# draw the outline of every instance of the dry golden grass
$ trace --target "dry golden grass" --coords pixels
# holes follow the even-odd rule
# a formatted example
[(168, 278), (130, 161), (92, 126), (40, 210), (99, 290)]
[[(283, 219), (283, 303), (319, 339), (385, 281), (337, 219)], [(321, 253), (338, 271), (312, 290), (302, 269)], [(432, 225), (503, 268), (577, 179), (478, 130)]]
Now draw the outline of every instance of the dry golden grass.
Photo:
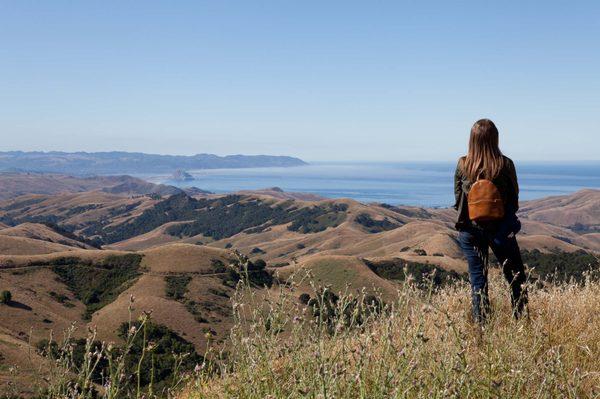
[(35, 223), (23, 223), (13, 227), (8, 227), (0, 230), (0, 236), (6, 236), (21, 237), (43, 241), (60, 244), (70, 247), (85, 249), (92, 249), (94, 248), (82, 242), (67, 237), (55, 231), (46, 225)]
[(138, 251), (169, 244), (180, 240), (181, 238), (169, 235), (166, 231), (169, 227), (183, 223), (184, 222), (169, 222), (171, 223), (166, 223), (147, 233), (132, 237), (132, 238), (108, 245), (104, 246), (105, 249), (111, 249), (133, 251)]
[(23, 237), (4, 235), (0, 235), (0, 255), (34, 255), (47, 254), (51, 253), (69, 251), (76, 248), (69, 246), (52, 242)]
[[(5, 255), (0, 254), (0, 270), (4, 271), (7, 270), (9, 271), (14, 268), (22, 268), (37, 267), (36, 264), (49, 264), (58, 259), (68, 257), (75, 257), (85, 261), (96, 262), (102, 260), (111, 255), (124, 255), (131, 252), (111, 250), (86, 250), (75, 248), (67, 247), (71, 249), (59, 252), (55, 252), (44, 254)], [(56, 245), (58, 244), (48, 243), (51, 244)]]
[(553, 196), (531, 201), (527, 201), (522, 204), (521, 211), (528, 219), (544, 222), (549, 222), (554, 225), (567, 227), (580, 223), (588, 225), (596, 225), (598, 222), (598, 211), (597, 204), (600, 197), (600, 190), (594, 189), (584, 189), (570, 195)]
[[(64, 331), (74, 322), (82, 322), (81, 315), (86, 307), (78, 300), (74, 296), (62, 282), (57, 281), (56, 274), (46, 268), (30, 269), (25, 273), (18, 271), (16, 275), (8, 271), (0, 273), (0, 291), (9, 290), (12, 294), (12, 306), (3, 305), (0, 309), (0, 331), (26, 341), (30, 340), (34, 343), (43, 338), (47, 338), (51, 330), (57, 331)], [(69, 299), (63, 304), (51, 296), (51, 292), (64, 296)]]
[(277, 269), (277, 273), (280, 279), (286, 280), (290, 278), (297, 278), (298, 275), (309, 274), (311, 279), (305, 279), (297, 284), (296, 290), (304, 292), (311, 293), (312, 289), (311, 284), (324, 285), (328, 285), (333, 291), (338, 292), (349, 290), (360, 290), (364, 289), (371, 293), (376, 291), (383, 297), (387, 299), (395, 297), (396, 286), (394, 283), (381, 277), (376, 274), (361, 260), (355, 257), (334, 255), (316, 255), (306, 259), (306, 260), (299, 264), (287, 266)]
[[(271, 298), (267, 306), (256, 306), (252, 302), (234, 303), (237, 321), (231, 333), (231, 350), (215, 374), (202, 375), (181, 394), (180, 399), (215, 398), (549, 398), (574, 398), (599, 397), (600, 388), (600, 284), (589, 282), (584, 286), (570, 285), (531, 289), (529, 317), (516, 322), (510, 316), (506, 284), (495, 272), (491, 284), (493, 315), (483, 331), (469, 321), (469, 292), (466, 284), (447, 288), (433, 294), (423, 292), (407, 284), (400, 287), (395, 301), (381, 315), (370, 315), (362, 326), (341, 316), (328, 325), (323, 318), (307, 317), (308, 309), (299, 303), (296, 291), (283, 289), (277, 298)], [(341, 298), (337, 309), (347, 306), (350, 300)]]
[(144, 255), (142, 262), (142, 266), (155, 273), (198, 273), (205, 274), (214, 272), (213, 262), (218, 261), (228, 264), (232, 255), (230, 251), (217, 248), (190, 244), (177, 243), (173, 243), (149, 249), (139, 253)]
[(30, 347), (28, 343), (11, 335), (0, 332), (0, 354), (2, 355), (0, 365), (0, 397), (4, 398), (17, 397), (28, 398), (34, 396), (37, 392), (37, 387), (35, 383), (39, 380), (40, 375), (44, 375), (44, 370), (48, 367), (48, 363)]

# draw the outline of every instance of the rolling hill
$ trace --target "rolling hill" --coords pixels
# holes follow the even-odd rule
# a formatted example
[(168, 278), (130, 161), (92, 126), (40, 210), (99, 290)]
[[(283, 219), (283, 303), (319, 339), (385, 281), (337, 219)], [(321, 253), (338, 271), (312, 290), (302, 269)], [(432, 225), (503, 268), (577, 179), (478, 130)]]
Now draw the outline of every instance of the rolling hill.
[[(274, 279), (274, 287), (266, 288), (257, 282), (253, 289), (259, 304), (274, 298), (289, 277), (307, 275), (316, 284), (339, 292), (376, 291), (391, 299), (405, 270), (415, 274), (416, 279), (435, 271), (444, 278), (461, 279), (466, 267), (453, 226), (454, 211), (449, 209), (428, 209), (380, 204), (364, 204), (348, 199), (328, 200), (270, 189), (224, 195), (189, 195), (183, 192), (161, 195), (113, 193), (99, 185), (90, 191), (49, 194), (28, 194), (0, 202), (0, 290), (10, 289), (14, 299), (0, 311), (0, 351), (6, 360), (15, 364), (38, 342), (53, 332), (62, 332), (74, 321), (79, 327), (75, 337), (84, 336), (86, 326), (96, 326), (101, 339), (120, 342), (119, 327), (129, 319), (133, 296), (133, 317), (151, 309), (153, 320), (202, 352), (208, 340), (222, 345), (233, 322), (230, 301), (235, 291), (237, 251), (249, 256), (254, 263), (263, 258)], [(523, 203), (521, 215), (523, 231), (519, 238), (522, 248), (550, 253), (583, 251), (598, 254), (600, 243), (594, 230), (599, 218), (600, 190), (586, 190), (572, 195)], [(295, 289), (294, 295), (315, 293), (306, 277)], [(30, 380), (21, 376), (25, 388)], [(9, 378), (3, 370), (0, 377)]]
[(600, 222), (597, 217), (600, 213), (600, 202), (598, 202), (599, 190), (586, 189), (578, 192), (574, 195), (555, 196), (533, 201), (524, 202), (521, 208), (521, 215), (529, 220), (543, 222), (558, 226), (565, 227), (577, 233), (600, 233)]
[(108, 193), (120, 195), (143, 195), (147, 194), (170, 195), (181, 192), (182, 190), (172, 186), (150, 183), (140, 179), (129, 176), (104, 176), (76, 177), (64, 174), (11, 172), (0, 172), (0, 201), (14, 198), (24, 195), (36, 194), (51, 195), (65, 193), (72, 193), (98, 190)]
[(1, 230), (0, 231), (0, 236), (21, 237), (41, 241), (59, 244), (70, 247), (85, 249), (94, 249), (94, 247), (76, 238), (79, 238), (70, 234), (65, 231), (60, 231), (60, 229), (54, 229), (46, 225), (33, 223), (23, 223), (13, 227), (7, 227)]
[[(12, 226), (28, 223), (54, 225), (80, 241), (122, 250), (139, 250), (176, 242), (206, 245), (219, 248), (232, 247), (255, 256), (259, 256), (275, 264), (281, 264), (316, 254), (370, 257), (398, 257), (413, 261), (417, 259), (456, 269), (463, 263), (462, 254), (456, 243), (453, 209), (427, 209), (379, 204), (363, 204), (349, 199), (331, 200), (299, 200), (278, 190), (265, 190), (251, 193), (245, 192), (226, 195), (190, 196), (182, 192), (167, 196), (125, 196), (101, 191), (54, 195), (27, 195), (0, 203), (0, 222)], [(581, 249), (593, 251), (600, 250), (594, 219), (600, 199), (599, 190), (585, 190), (568, 196), (523, 203), (520, 215), (523, 224), (521, 243), (524, 249), (575, 251)], [(45, 239), (52, 242), (67, 243), (56, 239)], [(24, 237), (37, 238), (33, 233)]]

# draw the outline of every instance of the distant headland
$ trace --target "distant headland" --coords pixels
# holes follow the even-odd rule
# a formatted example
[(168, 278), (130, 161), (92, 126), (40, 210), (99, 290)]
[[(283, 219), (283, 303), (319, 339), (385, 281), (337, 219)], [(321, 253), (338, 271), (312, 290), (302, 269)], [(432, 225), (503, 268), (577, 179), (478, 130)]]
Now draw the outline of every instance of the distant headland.
[(165, 155), (115, 151), (109, 152), (34, 152), (12, 151), (10, 152), (0, 152), (0, 171), (20, 171), (75, 174), (79, 175), (90, 174), (101, 174), (172, 173), (178, 170), (213, 169), (230, 168), (275, 167), (289, 167), (307, 165), (304, 161), (298, 158), (286, 156), (254, 155), (236, 155), (220, 156), (212, 154), (198, 154), (190, 156), (176, 155)]

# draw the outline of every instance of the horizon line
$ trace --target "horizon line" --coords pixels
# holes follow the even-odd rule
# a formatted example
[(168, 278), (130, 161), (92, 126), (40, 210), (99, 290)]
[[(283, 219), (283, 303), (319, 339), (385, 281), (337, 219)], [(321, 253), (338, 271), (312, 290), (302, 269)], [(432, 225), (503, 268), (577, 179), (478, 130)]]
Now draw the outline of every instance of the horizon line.
[[(405, 158), (383, 159), (355, 159), (351, 158), (343, 159), (317, 159), (305, 158), (298, 155), (280, 154), (258, 153), (228, 153), (200, 152), (191, 154), (175, 153), (146, 152), (137, 150), (77, 150), (73, 151), (57, 150), (20, 150), (6, 150), (0, 151), (0, 153), (41, 153), (45, 154), (56, 153), (72, 154), (81, 153), (91, 154), (106, 153), (124, 153), (150, 155), (191, 157), (201, 155), (212, 155), (220, 157), (241, 156), (246, 156), (250, 157), (257, 156), (280, 157), (289, 157), (299, 159), (307, 163), (315, 163), (319, 164), (330, 163), (404, 163), (408, 162), (415, 163), (443, 163), (456, 162), (456, 159), (463, 155), (459, 155), (455, 158), (435, 159), (409, 159)], [(600, 159), (541, 159), (511, 158), (519, 162), (558, 163), (593, 163), (600, 162)]]

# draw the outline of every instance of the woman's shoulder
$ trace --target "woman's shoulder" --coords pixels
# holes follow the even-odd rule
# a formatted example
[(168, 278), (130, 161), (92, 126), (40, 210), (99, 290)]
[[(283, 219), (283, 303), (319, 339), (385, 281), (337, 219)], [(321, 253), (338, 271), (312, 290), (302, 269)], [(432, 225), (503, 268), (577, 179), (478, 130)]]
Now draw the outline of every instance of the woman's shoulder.
[(462, 174), (464, 162), (466, 158), (466, 156), (461, 156), (458, 160), (457, 162), (455, 174)]
[(510, 169), (514, 169), (515, 168), (514, 163), (511, 158), (507, 157), (506, 155), (502, 155), (503, 159), (503, 161), (504, 165)]

